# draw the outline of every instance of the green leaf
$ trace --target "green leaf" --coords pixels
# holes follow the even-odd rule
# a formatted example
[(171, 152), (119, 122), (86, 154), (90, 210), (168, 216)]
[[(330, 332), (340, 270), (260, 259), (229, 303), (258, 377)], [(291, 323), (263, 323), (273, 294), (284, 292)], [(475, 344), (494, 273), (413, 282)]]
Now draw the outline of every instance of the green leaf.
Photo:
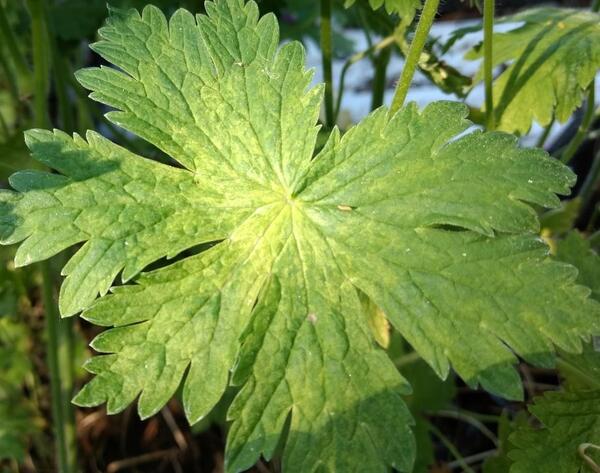
[[(421, 9), (422, 5), (422, 0), (368, 0), (369, 5), (374, 11), (384, 6), (387, 13), (391, 14), (395, 13), (399, 15), (404, 23), (411, 23), (417, 11)], [(355, 4), (356, 0), (344, 0), (344, 7), (348, 8)]]
[[(582, 102), (585, 90), (592, 81), (600, 67), (600, 14), (582, 10), (553, 8), (548, 7), (528, 10), (502, 19), (502, 23), (524, 23), (511, 31), (494, 34), (493, 45), (494, 49), (493, 60), (495, 65), (510, 63), (494, 82), (494, 111), (499, 129), (510, 132), (527, 133), (534, 121), (546, 127), (554, 116), (560, 122), (565, 122)], [(480, 59), (484, 49), (479, 45), (467, 55), (467, 59)], [(482, 80), (484, 74), (482, 69), (475, 80)]]
[[(559, 369), (564, 378), (566, 391), (546, 394), (543, 398), (537, 399), (535, 405), (528, 409), (542, 424), (542, 428), (536, 429), (528, 425), (523, 426), (509, 438), (514, 447), (508, 454), (515, 462), (510, 473), (531, 473), (553, 471), (568, 473), (588, 472), (595, 471), (586, 466), (583, 453), (593, 462), (598, 463), (600, 459), (594, 447), (584, 448), (585, 444), (600, 445), (600, 391), (597, 386), (600, 382), (600, 355), (592, 344), (586, 344), (583, 354), (577, 355), (562, 353)], [(598, 291), (600, 280), (600, 260), (597, 254), (591, 251), (589, 243), (579, 233), (574, 231), (558, 243), (556, 258), (575, 265), (579, 270), (578, 281), (592, 288), (594, 297), (600, 295)]]
[[(544, 426), (539, 429), (525, 427), (511, 435), (510, 441), (516, 448), (509, 451), (509, 457), (515, 461), (510, 471), (512, 473), (544, 473), (552, 471), (567, 473), (589, 472), (594, 471), (585, 465), (580, 449), (586, 444), (600, 445), (600, 391), (587, 391), (583, 392), (548, 392), (542, 398), (538, 398), (534, 406), (528, 408)], [(584, 452), (597, 464), (600, 460), (599, 452), (589, 448)]]
[[(592, 250), (589, 242), (578, 231), (573, 231), (557, 243), (556, 259), (571, 264), (579, 270), (577, 281), (591, 288), (593, 299), (600, 300), (600, 258), (596, 252)], [(600, 384), (600, 350), (596, 336), (591, 343), (585, 344), (582, 354), (560, 353), (563, 362), (559, 364), (559, 370), (565, 381), (565, 388), (574, 391), (578, 391), (591, 388), (597, 388)]]
[[(360, 293), (367, 296), (442, 379), (448, 376), (451, 364), (465, 381), (513, 399), (522, 397), (522, 384), (513, 366), (518, 356), (543, 365), (551, 365), (554, 346), (573, 352), (581, 351), (581, 338), (599, 332), (599, 305), (588, 299), (589, 290), (575, 284), (576, 271), (570, 266), (549, 260), (532, 204), (553, 208), (574, 182), (574, 174), (541, 151), (518, 148), (516, 138), (499, 133), (470, 132), (466, 106), (447, 102), (434, 103), (421, 111), (411, 103), (390, 119), (382, 107), (342, 136), (334, 130), (324, 148), (313, 158), (322, 87), (309, 88), (312, 74), (305, 70), (303, 47), (294, 41), (278, 49), (277, 23), (271, 14), (259, 19), (255, 2), (224, 0), (206, 4), (207, 16), (178, 11), (168, 20), (153, 6), (141, 12), (114, 10), (93, 49), (117, 67), (87, 68), (76, 75), (96, 100), (118, 109), (108, 114), (109, 119), (152, 143), (181, 164), (177, 167), (146, 160), (91, 132), (85, 138), (41, 130), (28, 131), (25, 139), (35, 158), (58, 173), (21, 172), (10, 177), (14, 191), (0, 191), (0, 243), (21, 243), (15, 260), (19, 266), (42, 260), (78, 243), (82, 245), (65, 267), (59, 305), (64, 316), (78, 312), (95, 324), (111, 327), (92, 342), (101, 355), (89, 361), (86, 368), (96, 375), (74, 399), (79, 405), (92, 406), (107, 402), (108, 413), (119, 412), (137, 399), (142, 418), (158, 412), (183, 382), (183, 404), (192, 424), (208, 414), (230, 383), (241, 388), (228, 413), (230, 422), (226, 460), (227, 471), (240, 471), (275, 453), (284, 427), (288, 432), (282, 460), (285, 471), (382, 471), (388, 467), (410, 472), (414, 456), (410, 414), (401, 397), (410, 389), (374, 338)], [(121, 281), (135, 281), (102, 298), (121, 272)], [(197, 253), (171, 264), (163, 260), (186, 250)], [(156, 261), (160, 269), (139, 275), (144, 268)]]
[(502, 413), (498, 420), (498, 448), (494, 456), (488, 457), (482, 465), (482, 473), (505, 473), (509, 472), (510, 468), (513, 463), (508, 454), (514, 447), (510, 441), (510, 437), (517, 429), (529, 426), (529, 417), (526, 411), (518, 411), (514, 418), (510, 419), (506, 412)]
[(561, 261), (568, 263), (574, 266), (578, 269), (578, 282), (581, 284), (591, 288), (594, 299), (600, 301), (600, 257), (596, 252), (592, 250), (589, 242), (577, 231), (572, 231), (563, 240), (559, 241), (557, 247), (556, 258)]
[[(552, 235), (562, 235), (573, 229), (581, 209), (581, 199), (578, 197), (568, 200), (563, 200), (559, 207), (544, 212), (540, 217), (541, 231), (549, 233)], [(562, 260), (571, 264), (569, 260)]]

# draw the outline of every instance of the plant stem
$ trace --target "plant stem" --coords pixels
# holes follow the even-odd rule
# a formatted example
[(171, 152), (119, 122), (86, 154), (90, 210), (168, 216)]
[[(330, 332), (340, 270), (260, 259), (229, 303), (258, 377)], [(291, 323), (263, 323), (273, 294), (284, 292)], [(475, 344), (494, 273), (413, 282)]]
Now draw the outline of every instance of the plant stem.
[(592, 2), (591, 9), (594, 12), (598, 12), (600, 9), (600, 0), (595, 0)]
[(399, 368), (406, 365), (411, 364), (420, 360), (421, 360), (421, 357), (418, 352), (414, 351), (411, 352), (403, 355), (399, 357), (394, 360), (393, 361), (397, 368)]
[(584, 443), (579, 445), (578, 450), (579, 455), (584, 461), (591, 470), (595, 473), (600, 473), (600, 468), (591, 457), (586, 454), (587, 449), (591, 449), (600, 450), (600, 446), (594, 444), (588, 443)]
[(387, 76), (387, 71), (392, 51), (391, 48), (386, 48), (381, 50), (375, 59), (375, 74), (373, 84), (371, 110), (378, 108), (383, 105), (384, 99)]
[(591, 377), (579, 368), (568, 361), (562, 358), (558, 357), (556, 360), (557, 367), (565, 371), (567, 371), (574, 377), (589, 387), (593, 389), (600, 389), (600, 382)]
[(582, 121), (575, 135), (566, 147), (561, 157), (561, 161), (566, 164), (572, 159), (578, 149), (585, 139), (589, 128), (593, 122), (595, 109), (595, 81), (593, 80), (589, 86), (586, 108)]
[(447, 410), (440, 410), (429, 413), (432, 415), (438, 417), (442, 417), (454, 419), (462, 421), (471, 425), (476, 428), (486, 437), (487, 437), (497, 448), (499, 444), (498, 439), (491, 430), (484, 425), (483, 422), (470, 415), (466, 413), (461, 411)]
[(52, 282), (52, 277), (50, 267), (46, 261), (39, 264), (42, 277), (42, 289), (46, 323), (47, 335), (47, 362), (50, 375), (51, 399), (51, 406), (53, 422), (53, 428), (55, 435), (58, 471), (62, 472), (73, 471), (69, 469), (67, 458), (68, 456), (67, 449), (67, 444), (65, 435), (63, 406), (61, 401), (62, 393), (62, 388), (60, 380), (59, 354), (60, 346), (60, 317), (56, 309), (56, 303), (54, 299), (54, 288)]
[[(51, 387), (51, 401), (53, 424), (56, 440), (57, 468), (62, 473), (74, 473), (77, 469), (76, 446), (76, 434), (73, 409), (70, 402), (73, 388), (72, 341), (72, 321), (60, 318), (54, 296), (54, 285), (52, 271), (48, 262), (41, 262), (42, 288), (47, 330), (47, 356)], [(46, 128), (50, 125), (47, 107), (51, 61), (50, 41), (48, 30), (44, 0), (27, 0), (31, 17), (34, 67), (34, 126)]]
[(2, 136), (3, 134), (8, 142), (10, 132), (7, 124), (1, 112), (0, 113), (0, 129), (2, 132)]
[(405, 65), (401, 74), (390, 108), (389, 117), (391, 117), (403, 106), (419, 60), (438, 9), (439, 0), (426, 0), (415, 33), (409, 52), (406, 58)]
[(450, 453), (456, 460), (463, 470), (467, 473), (476, 473), (467, 463), (464, 458), (458, 450), (450, 440), (436, 427), (429, 422), (428, 427), (431, 433), (432, 433), (440, 440)]
[[(12, 69), (9, 65), (8, 61), (4, 54), (1, 53), (3, 52), (0, 48), (0, 67), (3, 72), (8, 84), (8, 88), (14, 103), (13, 108), (14, 106), (15, 110), (18, 105), (19, 100), (18, 81)], [(1, 9), (1, 3), (0, 6)]]
[(551, 132), (553, 126), (555, 122), (555, 118), (553, 117), (551, 121), (545, 128), (542, 134), (538, 140), (535, 146), (539, 148), (542, 148), (546, 142)]
[(47, 99), (49, 88), (50, 66), (50, 56), (48, 48), (48, 33), (45, 22), (42, 0), (27, 0), (28, 5), (31, 17), (31, 21), (33, 48), (33, 58), (34, 66), (33, 77), (34, 95), (33, 99), (34, 107), (34, 121), (36, 126), (48, 128), (50, 122), (47, 111)]
[(493, 35), (495, 4), (495, 0), (484, 0), (484, 38), (483, 42), (484, 54), (484, 73), (485, 95), (486, 123), (487, 130), (495, 130), (495, 118), (493, 96)]
[(378, 43), (369, 47), (368, 49), (355, 54), (348, 59), (345, 63), (340, 74), (338, 89), (338, 94), (336, 102), (334, 118), (334, 122), (336, 122), (340, 112), (341, 105), (345, 84), (345, 79), (347, 72), (351, 66), (365, 58), (370, 57), (373, 52), (381, 51), (386, 48), (387, 48), (395, 43), (395, 35), (390, 35), (382, 40)]
[(321, 0), (321, 15), (320, 36), (322, 55), (322, 59), (323, 73), (325, 85), (325, 119), (327, 128), (331, 129), (334, 124), (334, 112), (332, 59), (333, 49), (331, 16), (332, 8), (332, 0)]
[(598, 151), (594, 157), (591, 167), (585, 179), (579, 192), (579, 197), (581, 200), (581, 209), (586, 209), (600, 181), (600, 151)]

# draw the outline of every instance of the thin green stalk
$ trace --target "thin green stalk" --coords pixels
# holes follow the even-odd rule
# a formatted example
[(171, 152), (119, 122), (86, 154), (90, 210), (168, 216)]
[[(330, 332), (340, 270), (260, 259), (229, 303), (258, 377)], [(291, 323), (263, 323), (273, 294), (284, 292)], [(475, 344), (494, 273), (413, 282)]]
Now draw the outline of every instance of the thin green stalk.
[(402, 73), (400, 78), (390, 107), (389, 116), (391, 117), (403, 106), (419, 60), (438, 9), (439, 0), (426, 0), (415, 33)]
[(29, 67), (20, 49), (19, 49), (17, 40), (10, 26), (2, 3), (0, 1), (0, 43), (4, 44), (10, 55), (14, 66), (20, 78), (29, 80), (31, 73)]
[(9, 137), (9, 131), (8, 126), (1, 112), (0, 113), (0, 131), (2, 131), (2, 136), (3, 134), (6, 138), (7, 140)]
[(598, 12), (600, 9), (600, 0), (595, 0), (592, 2), (591, 9), (594, 12)]
[(418, 361), (422, 359), (418, 352), (414, 351), (411, 352), (403, 355), (399, 357), (394, 360), (394, 364), (399, 368), (406, 365), (411, 364)]
[(334, 124), (334, 109), (333, 86), (332, 58), (333, 52), (332, 27), (331, 19), (332, 5), (332, 0), (321, 0), (321, 15), (320, 36), (322, 55), (323, 74), (325, 85), (325, 119), (327, 128), (332, 128)]
[(432, 433), (439, 439), (449, 452), (455, 459), (463, 470), (467, 473), (476, 473), (465, 461), (464, 457), (460, 453), (453, 443), (436, 427), (429, 422), (428, 427), (431, 433)]
[(547, 140), (551, 132), (553, 126), (555, 122), (555, 117), (553, 117), (551, 121), (545, 128), (542, 134), (538, 140), (536, 144), (536, 147), (541, 148), (543, 147)]
[(373, 52), (381, 51), (386, 48), (387, 48), (395, 43), (395, 35), (391, 35), (365, 50), (355, 54), (348, 59), (345, 63), (340, 74), (339, 84), (334, 116), (334, 121), (336, 124), (340, 111), (343, 94), (345, 87), (345, 80), (347, 72), (351, 66), (365, 58), (371, 56)]
[(563, 370), (569, 372), (569, 374), (588, 386), (593, 389), (600, 389), (600, 381), (598, 381), (568, 361), (562, 358), (557, 358), (556, 363), (557, 367)]
[[(77, 470), (76, 447), (76, 436), (73, 407), (70, 402), (72, 396), (73, 384), (72, 321), (60, 318), (54, 296), (54, 283), (51, 268), (48, 262), (41, 262), (40, 267), (42, 275), (42, 286), (47, 328), (47, 355), (51, 387), (51, 404), (56, 444), (57, 466), (60, 473), (73, 473)], [(34, 121), (36, 127), (47, 128), (50, 124), (47, 107), (47, 101), (51, 63), (51, 53), (44, 0), (27, 0), (31, 17), (34, 69), (33, 77), (34, 95)]]
[(392, 50), (391, 48), (386, 48), (381, 50), (375, 59), (375, 74), (373, 84), (371, 110), (378, 108), (383, 105), (386, 85), (387, 77), (387, 72)]
[(374, 45), (372, 37), (370, 33), (370, 28), (367, 22), (363, 11), (361, 7), (358, 10), (358, 15), (362, 30), (364, 32), (367, 43), (369, 50)]
[(595, 111), (595, 81), (593, 80), (589, 86), (586, 108), (582, 121), (575, 135), (566, 147), (561, 157), (561, 161), (566, 164), (569, 163), (585, 139), (588, 131), (593, 122)]
[[(595, 228), (597, 223), (600, 216), (600, 204), (595, 204), (592, 214), (588, 222), (586, 229), (586, 233), (591, 233)], [(591, 241), (598, 238), (598, 232), (595, 234), (590, 236), (588, 239), (593, 247), (595, 242)]]
[(60, 373), (59, 358), (60, 342), (60, 316), (56, 308), (56, 302), (54, 298), (54, 290), (50, 266), (46, 261), (39, 264), (42, 276), (42, 289), (46, 323), (47, 335), (47, 351), (46, 355), (48, 367), (50, 375), (51, 399), (51, 407), (56, 447), (58, 472), (71, 472), (68, 465), (67, 459), (68, 455), (67, 450), (67, 445), (64, 427), (64, 417), (63, 406), (61, 400), (62, 392), (62, 388), (59, 375)]
[(590, 201), (600, 182), (600, 151), (598, 151), (595, 156), (593, 160), (592, 165), (582, 186), (579, 193), (579, 197), (581, 200), (581, 208), (586, 209), (588, 204)]
[(600, 467), (591, 457), (587, 455), (586, 451), (589, 449), (600, 450), (600, 446), (590, 443), (586, 443), (579, 444), (578, 449), (578, 454), (584, 461), (591, 470), (595, 473), (600, 473)]
[(501, 416), (492, 414), (486, 414), (470, 411), (465, 409), (461, 409), (455, 408), (454, 411), (479, 420), (482, 422), (491, 423), (499, 423)]
[(477, 429), (494, 444), (497, 448), (499, 444), (498, 439), (494, 433), (490, 429), (485, 426), (483, 422), (477, 419), (471, 415), (463, 411), (453, 410), (440, 410), (429, 413), (432, 415), (438, 417), (442, 417), (449, 418), (462, 421), (471, 425)]
[(71, 133), (75, 131), (75, 121), (71, 102), (68, 93), (68, 80), (67, 76), (70, 72), (67, 63), (67, 59), (59, 52), (57, 43), (51, 31), (50, 34), (50, 47), (52, 55), (52, 64), (54, 72), (54, 80), (55, 90), (58, 101), (61, 124), (62, 130), (66, 132)]
[(31, 17), (32, 39), (33, 45), (33, 60), (34, 64), (33, 79), (34, 95), (33, 99), (34, 109), (34, 119), (36, 126), (41, 127), (48, 128), (50, 124), (47, 108), (47, 100), (49, 88), (50, 66), (50, 53), (48, 47), (48, 33), (44, 16), (44, 8), (42, 0), (27, 0), (28, 5)]
[(484, 56), (484, 73), (485, 95), (486, 126), (489, 131), (495, 129), (495, 118), (493, 96), (493, 34), (495, 7), (495, 0), (484, 0), (484, 38), (483, 42)]

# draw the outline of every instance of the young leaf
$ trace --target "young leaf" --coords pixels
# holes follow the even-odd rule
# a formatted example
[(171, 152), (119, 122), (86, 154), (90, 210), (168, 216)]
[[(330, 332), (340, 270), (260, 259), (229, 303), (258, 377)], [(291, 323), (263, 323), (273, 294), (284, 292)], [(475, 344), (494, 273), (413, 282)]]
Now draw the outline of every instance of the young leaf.
[[(91, 359), (86, 368), (96, 375), (75, 399), (86, 407), (106, 402), (109, 413), (120, 411), (137, 398), (142, 418), (158, 412), (183, 381), (183, 403), (190, 422), (199, 421), (216, 404), (229, 383), (242, 387), (228, 413), (231, 424), (226, 455), (227, 471), (239, 471), (273, 455), (286, 424), (288, 433), (282, 461), (286, 471), (381, 471), (388, 467), (410, 472), (414, 454), (410, 415), (401, 398), (409, 386), (375, 342), (359, 293), (368, 297), (443, 379), (452, 365), (464, 380), (510, 398), (522, 397), (521, 381), (513, 367), (517, 356), (548, 365), (555, 346), (574, 352), (581, 350), (581, 338), (599, 331), (599, 305), (587, 298), (589, 290), (576, 285), (573, 267), (548, 260), (546, 245), (534, 234), (540, 227), (530, 203), (553, 208), (575, 179), (571, 171), (539, 150), (518, 149), (516, 138), (498, 133), (470, 132), (464, 105), (438, 102), (420, 111), (412, 103), (390, 118), (382, 107), (342, 136), (334, 130), (322, 151), (313, 159), (322, 88), (309, 88), (311, 73), (304, 70), (304, 51), (297, 42), (278, 48), (277, 24), (272, 14), (259, 19), (255, 2), (223, 0), (206, 4), (207, 16), (177, 11), (168, 22), (158, 9), (148, 6), (143, 12), (114, 10), (93, 49), (116, 66), (85, 69), (76, 75), (94, 99), (116, 108), (108, 119), (149, 141), (181, 163), (179, 168), (143, 159), (91, 132), (84, 138), (34, 129), (25, 138), (35, 158), (59, 173), (21, 172), (11, 176), (13, 191), (0, 191), (0, 243), (22, 243), (15, 259), (20, 266), (47, 258), (75, 244), (83, 244), (63, 270), (66, 277), (59, 299), (63, 316), (85, 310), (83, 318), (110, 328), (95, 339), (92, 346), (104, 355)], [(123, 282), (133, 279), (150, 263), (209, 243), (210, 249), (141, 276), (91, 305), (97, 294), (104, 295), (120, 272)]]
[(554, 392), (546, 393), (543, 398), (539, 398), (529, 410), (543, 423), (544, 428), (540, 429), (524, 428), (511, 435), (510, 441), (516, 448), (509, 451), (509, 457), (515, 461), (510, 473), (545, 473), (551, 471), (566, 473), (588, 472), (593, 471), (585, 466), (585, 455), (593, 462), (598, 463), (600, 459), (597, 451), (591, 446), (585, 448), (587, 444), (600, 445), (600, 391), (583, 391), (581, 392)]
[[(495, 65), (510, 63), (494, 82), (494, 111), (499, 129), (510, 132), (527, 133), (534, 120), (544, 126), (548, 125), (554, 115), (559, 122), (565, 122), (582, 102), (583, 92), (592, 81), (600, 67), (600, 14), (582, 10), (552, 8), (536, 8), (502, 19), (503, 23), (524, 23), (511, 31), (495, 34), (493, 41), (494, 49), (493, 60)], [(480, 44), (467, 55), (467, 59), (480, 59), (484, 53)], [(476, 77), (477, 82), (483, 79), (483, 70)]]

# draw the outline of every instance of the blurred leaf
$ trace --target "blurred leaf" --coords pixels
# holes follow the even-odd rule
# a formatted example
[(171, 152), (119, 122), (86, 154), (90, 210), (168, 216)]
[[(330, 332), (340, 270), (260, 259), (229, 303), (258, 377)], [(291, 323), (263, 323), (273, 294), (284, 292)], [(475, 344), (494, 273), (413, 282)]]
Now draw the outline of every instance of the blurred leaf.
[(482, 473), (508, 473), (513, 462), (507, 454), (514, 448), (510, 440), (510, 435), (516, 430), (520, 428), (525, 428), (529, 425), (527, 411), (519, 411), (512, 421), (505, 412), (500, 416), (498, 426), (498, 437), (499, 445), (497, 454), (486, 459), (482, 466)]
[(570, 264), (576, 267), (579, 271), (577, 282), (588, 287), (592, 290), (592, 297), (600, 302), (600, 257), (596, 252), (591, 249), (590, 244), (579, 232), (575, 231), (568, 234), (566, 238), (558, 242), (557, 248), (556, 259)]
[(562, 201), (559, 207), (546, 211), (540, 217), (540, 226), (542, 230), (547, 230), (553, 235), (561, 235), (569, 231), (573, 228), (578, 217), (581, 205), (581, 201), (578, 197), (573, 199)]
[[(456, 395), (456, 389), (452, 372), (446, 380), (440, 379), (424, 360), (419, 358), (403, 364), (401, 360), (399, 370), (412, 386), (412, 393), (404, 398), (415, 419), (416, 423), (413, 429), (416, 442), (416, 458), (413, 473), (426, 473), (435, 460), (434, 449), (426, 417), (426, 412), (444, 409), (448, 407)], [(397, 361), (413, 356), (415, 352), (408, 350), (408, 346), (397, 332), (392, 332), (389, 350), (390, 356)]]
[[(499, 130), (527, 134), (534, 120), (546, 127), (554, 116), (560, 122), (565, 122), (582, 102), (585, 90), (594, 78), (600, 65), (600, 14), (588, 11), (547, 7), (528, 10), (499, 20), (499, 22), (521, 24), (508, 32), (494, 34), (494, 65), (509, 63), (508, 67), (494, 81), (494, 109)], [(480, 59), (483, 55), (483, 49), (480, 43), (466, 55), (467, 59)], [(476, 83), (483, 79), (482, 68), (475, 78)], [(454, 37), (466, 34), (467, 29), (455, 33)]]
[(32, 406), (23, 402), (17, 398), (4, 398), (0, 397), (0, 460), (10, 459), (22, 461), (25, 455), (30, 436), (38, 432), (41, 426), (41, 420), (36, 414)]
[[(398, 14), (401, 18), (403, 23), (411, 23), (417, 11), (421, 8), (422, 4), (421, 0), (368, 0), (369, 5), (372, 9), (376, 10), (384, 6), (387, 13), (390, 14)], [(355, 4), (356, 0), (345, 0), (344, 4), (345, 8), (348, 8)], [(358, 0), (366, 2), (367, 0)]]
[(0, 460), (7, 459), (22, 460), (26, 450), (26, 446), (31, 435), (35, 434), (41, 428), (41, 421), (35, 409), (26, 396), (22, 394), (23, 385), (32, 368), (30, 362), (31, 338), (27, 327), (24, 323), (15, 321), (8, 317), (0, 317)]
[(30, 152), (25, 144), (22, 131), (18, 131), (3, 142), (0, 142), (0, 183), (7, 182), (10, 175), (18, 171), (26, 169), (35, 169), (40, 170), (44, 168), (40, 163), (32, 158)]

